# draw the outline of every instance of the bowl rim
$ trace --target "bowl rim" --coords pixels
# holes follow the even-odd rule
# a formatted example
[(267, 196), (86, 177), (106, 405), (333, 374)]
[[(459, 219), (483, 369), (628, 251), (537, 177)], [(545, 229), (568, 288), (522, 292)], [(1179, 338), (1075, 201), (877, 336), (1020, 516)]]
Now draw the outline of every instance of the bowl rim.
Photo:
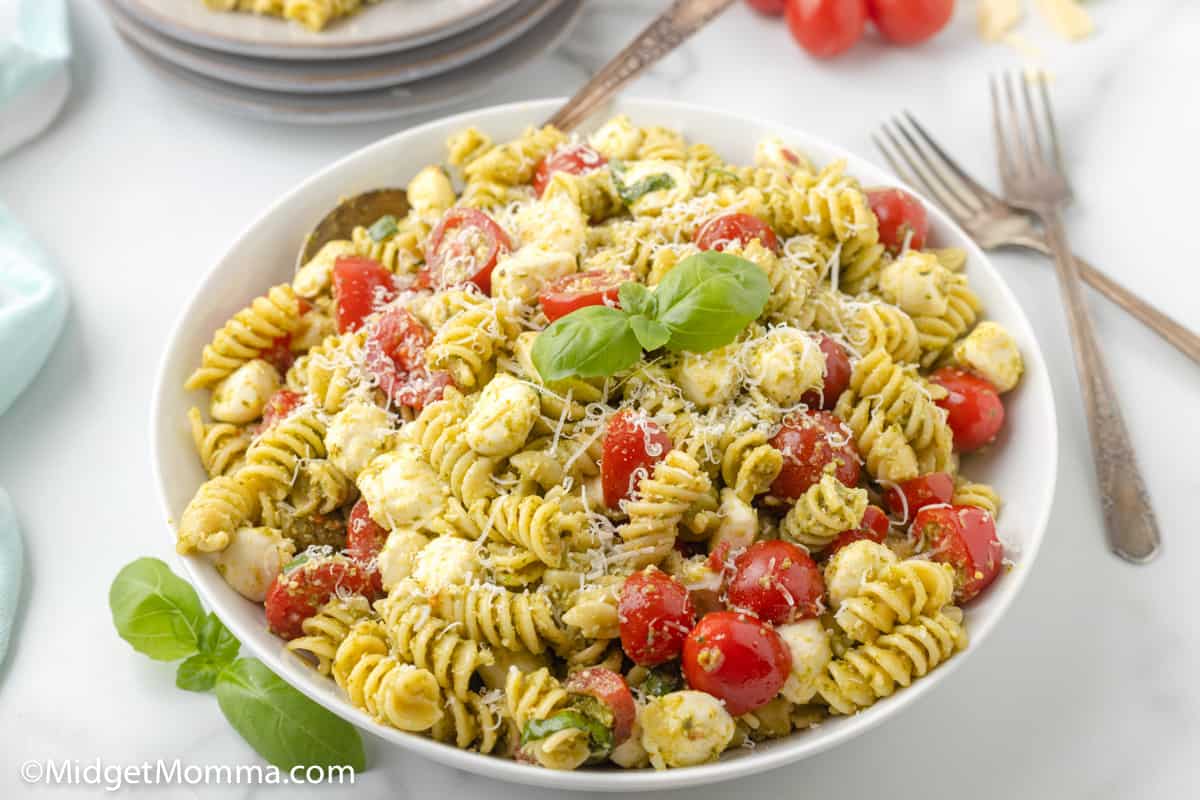
[[(672, 110), (747, 122), (848, 158), (852, 175), (862, 165), (921, 199), (936, 228), (959, 240), (953, 244), (967, 250), (969, 262), (993, 273), (1000, 294), (1016, 312), (1030, 346), (1023, 351), (1026, 375), (1035, 374), (1046, 391), (1040, 394), (1040, 412), (1048, 422), (1049, 441), (1043, 443), (1049, 480), (1042, 484), (1040, 496), (1025, 498), (1041, 509), (1022, 549), (1020, 567), (1005, 573), (1006, 588), (988, 618), (972, 626), (970, 645), (964, 652), (942, 664), (933, 674), (853, 716), (842, 718), (834, 731), (821, 736), (790, 736), (796, 741), (776, 740), (770, 748), (735, 759), (696, 766), (658, 771), (650, 769), (615, 769), (560, 772), (466, 750), (381, 725), (346, 701), (282, 678), (299, 691), (362, 730), (445, 765), (483, 776), (520, 784), (575, 791), (607, 791), (662, 790), (722, 782), (798, 762), (858, 736), (902, 711), (941, 683), (979, 649), (1019, 595), (1040, 551), (1052, 510), (1058, 473), (1059, 437), (1053, 389), (1042, 350), (1024, 310), (1001, 273), (982, 250), (945, 212), (894, 174), (846, 148), (796, 127), (700, 104), (642, 98), (620, 98), (621, 110), (636, 115), (667, 117)], [(519, 113), (534, 121), (549, 117), (567, 98), (542, 98), (479, 108), (435, 119), (397, 132), (351, 152), (314, 173), (283, 194), (246, 225), (201, 278), (173, 324), (158, 365), (149, 419), (151, 459), (159, 501), (169, 521), (173, 517), (162, 462), (161, 422), (165, 394), (180, 390), (170, 382), (173, 351), (222, 263), (237, 251), (254, 230), (288, 201), (311, 190), (313, 186), (351, 161), (367, 158), (394, 145), (395, 141), (424, 136), (429, 129), (487, 123), (491, 119)], [(199, 571), (210, 567), (199, 556), (177, 556), (207, 607), (219, 609), (225, 602), (207, 595)], [(273, 669), (280, 652), (268, 653), (255, 646), (253, 634), (235, 615), (226, 624), (252, 654)], [(173, 524), (167, 525), (173, 550), (176, 537)], [(611, 112), (611, 102), (595, 114)]]

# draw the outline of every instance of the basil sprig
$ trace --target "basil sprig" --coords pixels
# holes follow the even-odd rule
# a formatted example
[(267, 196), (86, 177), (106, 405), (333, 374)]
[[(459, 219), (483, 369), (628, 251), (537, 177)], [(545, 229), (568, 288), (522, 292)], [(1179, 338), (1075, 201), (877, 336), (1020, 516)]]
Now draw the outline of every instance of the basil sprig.
[(110, 587), (109, 598), (113, 621), (119, 635), (139, 652), (162, 662), (185, 659), (177, 669), (176, 686), (197, 693), (215, 689), (220, 708), (233, 728), (267, 761), (284, 771), (297, 766), (324, 766), (347, 765), (358, 771), (365, 769), (365, 753), (357, 730), (280, 679), (256, 658), (238, 658), (240, 643), (213, 613), (205, 614), (195, 590), (158, 558), (141, 558), (121, 569)]
[(551, 382), (574, 376), (585, 378), (609, 376), (633, 366), (644, 352), (664, 348), (673, 352), (706, 352), (726, 345), (760, 315), (771, 291), (766, 273), (754, 263), (731, 254), (709, 251), (687, 257), (672, 269), (653, 290), (634, 282), (623, 283), (619, 289), (620, 308), (590, 305), (563, 316), (538, 335), (532, 350), (532, 360), (543, 380)]

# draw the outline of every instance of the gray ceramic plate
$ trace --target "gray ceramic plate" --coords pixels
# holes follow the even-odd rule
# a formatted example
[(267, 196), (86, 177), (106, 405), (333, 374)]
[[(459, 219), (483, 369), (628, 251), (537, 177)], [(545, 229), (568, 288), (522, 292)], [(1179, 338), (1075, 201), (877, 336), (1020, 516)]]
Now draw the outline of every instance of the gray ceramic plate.
[(119, 6), (145, 24), (172, 38), (198, 46), (251, 57), (289, 59), (338, 59), (363, 57), (412, 48), (445, 38), (482, 24), (516, 4), (517, 0), (384, 0), (378, 4), (364, 7), (360, 12), (332, 23), (321, 33), (313, 33), (298, 23), (246, 13), (213, 12), (206, 8), (203, 0), (116, 0)]
[(141, 23), (121, 7), (118, 0), (105, 0), (114, 23), (120, 32), (157, 57), (193, 72), (225, 82), (268, 91), (294, 93), (339, 93), (373, 90), (426, 79), (480, 60), (524, 35), (545, 19), (561, 4), (562, 0), (522, 0), (489, 22), (448, 39), (409, 50), (361, 59), (302, 61), (265, 60), (204, 49), (172, 39)]
[(221, 110), (262, 120), (303, 124), (349, 124), (384, 120), (438, 108), (481, 93), (495, 80), (561, 44), (582, 12), (583, 0), (563, 0), (552, 13), (530, 31), (485, 59), (424, 80), (382, 89), (340, 94), (293, 94), (266, 91), (233, 85), (190, 71), (154, 55), (128, 37), (122, 36), (134, 53), (156, 73), (194, 97)]

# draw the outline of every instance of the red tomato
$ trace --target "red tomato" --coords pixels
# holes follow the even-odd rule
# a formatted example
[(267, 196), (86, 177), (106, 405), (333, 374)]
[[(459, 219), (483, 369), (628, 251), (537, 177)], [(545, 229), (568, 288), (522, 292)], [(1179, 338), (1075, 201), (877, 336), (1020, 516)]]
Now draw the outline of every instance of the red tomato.
[(783, 499), (794, 500), (819, 481), (827, 465), (834, 464), (836, 477), (847, 486), (857, 486), (860, 474), (860, 458), (851, 433), (835, 416), (826, 411), (810, 410), (800, 414), (788, 415), (778, 433), (771, 439), (770, 444), (782, 452), (784, 459), (783, 468), (771, 487), (772, 494)]
[(792, 543), (781, 540), (767, 540), (754, 543), (736, 559), (734, 574), (728, 587), (727, 598), (730, 607), (751, 612), (764, 621), (776, 624), (818, 616), (824, 585), (821, 572), (807, 552)]
[(261, 353), (259, 357), (272, 365), (281, 375), (285, 375), (296, 358), (290, 347), (291, 341), (291, 334), (286, 334), (275, 340), (269, 348)]
[(793, 36), (807, 52), (818, 58), (827, 58), (835, 56), (847, 50), (856, 43), (863, 34), (867, 14), (865, 0), (786, 0), (786, 20)]
[(891, 42), (903, 45), (914, 44), (927, 40), (944, 28), (953, 14), (955, 0), (867, 0), (868, 12), (873, 22), (883, 36)]
[(910, 530), (910, 535), (919, 542), (935, 561), (951, 564), (955, 569), (958, 577), (958, 600), (965, 603), (974, 598), (995, 580), (1002, 566), (1003, 548), (997, 536), (994, 521), (988, 512), (972, 506), (936, 506), (926, 508), (918, 513)]
[(485, 294), (490, 294), (492, 272), (500, 256), (512, 250), (512, 244), (508, 235), (490, 216), (476, 209), (457, 207), (447, 212), (431, 233), (427, 247), (426, 264), (430, 285), (436, 290), (473, 283)]
[(747, 0), (748, 5), (760, 13), (769, 16), (782, 16), (785, 10), (786, 0)]
[(1004, 406), (994, 386), (984, 379), (960, 369), (952, 367), (944, 367), (933, 374), (930, 380), (948, 390), (948, 396), (935, 402), (949, 413), (947, 421), (953, 433), (955, 449), (961, 452), (971, 452), (991, 443), (1003, 427), (1005, 416)]
[(618, 608), (619, 629), (622, 647), (631, 660), (642, 666), (654, 666), (675, 658), (680, 653), (684, 640), (695, 623), (695, 614), (688, 590), (670, 576), (653, 567), (649, 567), (626, 578), (622, 587)]
[(425, 350), (433, 338), (431, 332), (406, 309), (390, 308), (376, 323), (369, 332), (365, 349), (365, 367), (376, 378), (379, 387), (393, 403), (421, 410), (427, 404), (441, 398), (445, 388), (453, 383), (445, 372), (430, 373), (426, 367)]
[(819, 347), (825, 357), (825, 372), (823, 388), (819, 391), (809, 391), (802, 396), (801, 401), (811, 408), (822, 408), (830, 411), (836, 404), (841, 395), (849, 385), (851, 374), (851, 366), (849, 358), (844, 347), (828, 335), (822, 334), (819, 340)]
[(625, 679), (619, 674), (604, 667), (593, 667), (573, 673), (566, 681), (565, 688), (568, 692), (587, 695), (595, 698), (609, 708), (613, 715), (613, 745), (618, 746), (630, 738), (632, 733), (637, 712), (635, 701)]
[(777, 236), (767, 223), (755, 216), (743, 213), (731, 213), (711, 218), (698, 228), (693, 237), (694, 244), (703, 251), (713, 250), (722, 251), (729, 245), (734, 244), (744, 247), (757, 238), (764, 247), (776, 252), (780, 251), (781, 247)]
[(301, 395), (288, 389), (284, 388), (276, 391), (268, 400), (264, 409), (261, 428), (265, 430), (288, 416), (299, 406), (303, 399)]
[(617, 413), (610, 419), (604, 439), (601, 463), (601, 476), (605, 503), (610, 508), (617, 508), (621, 500), (630, 498), (636, 490), (638, 482), (652, 472), (653, 466), (669, 452), (673, 445), (669, 436), (655, 423), (640, 413), (627, 409)]
[(265, 600), (266, 617), (271, 630), (286, 640), (302, 635), (302, 623), (312, 615), (337, 592), (363, 595), (371, 598), (374, 594), (374, 579), (371, 571), (358, 562), (338, 555), (327, 558), (303, 561), (293, 568), (278, 575), (268, 590)]
[(868, 540), (880, 543), (884, 542), (890, 530), (890, 522), (882, 509), (872, 505), (867, 507), (859, 528), (844, 531), (837, 535), (818, 555), (819, 560), (826, 561), (832, 557), (837, 551), (853, 542), (861, 540)]
[(606, 165), (608, 160), (588, 145), (563, 146), (546, 157), (537, 165), (532, 181), (536, 194), (540, 199), (555, 172), (564, 172), (573, 175), (584, 175)]
[(618, 295), (621, 284), (635, 279), (631, 271), (625, 270), (610, 271), (598, 269), (564, 276), (550, 283), (539, 295), (540, 305), (548, 320), (552, 322), (580, 308), (598, 305), (618, 306)]
[(724, 702), (727, 711), (735, 717), (760, 707), (775, 697), (785, 682), (791, 670), (791, 658), (789, 650), (771, 626), (746, 614), (723, 611), (707, 614), (694, 628), (684, 644), (682, 662), (685, 678), (692, 688), (709, 693)]
[(344, 256), (336, 260), (333, 272), (333, 293), (336, 300), (336, 320), (339, 333), (351, 332), (360, 328), (365, 318), (393, 299), (395, 292), (391, 274), (379, 263), (371, 259), (354, 256)]
[(893, 513), (905, 515), (905, 519), (911, 519), (925, 506), (951, 503), (954, 493), (954, 479), (947, 473), (930, 473), (901, 483), (898, 488), (888, 488), (884, 497), (888, 507)]
[(352, 508), (348, 518), (345, 551), (347, 555), (357, 560), (368, 562), (377, 557), (385, 544), (389, 532), (373, 520), (365, 499), (360, 498)]
[(870, 532), (880, 543), (886, 538), (890, 530), (890, 522), (885, 512), (875, 505), (869, 505), (864, 513), (863, 519), (861, 523), (861, 529)]
[(877, 218), (880, 241), (892, 252), (900, 252), (907, 238), (911, 250), (924, 248), (929, 226), (926, 211), (921, 201), (899, 188), (876, 188), (867, 190), (868, 202)]

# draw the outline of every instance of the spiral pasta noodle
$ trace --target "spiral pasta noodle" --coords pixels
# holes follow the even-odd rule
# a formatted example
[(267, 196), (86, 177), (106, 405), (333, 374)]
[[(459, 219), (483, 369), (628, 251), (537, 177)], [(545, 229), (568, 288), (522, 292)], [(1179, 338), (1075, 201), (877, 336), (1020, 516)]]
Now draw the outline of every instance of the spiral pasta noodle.
[(426, 352), (430, 370), (448, 370), (457, 386), (468, 389), (485, 384), (494, 371), (494, 358), (501, 344), (512, 335), (512, 323), (505, 318), (505, 313), (496, 301), (461, 289), (453, 299), (457, 310), (437, 332), (432, 343)]
[(314, 410), (296, 412), (261, 434), (247, 450), (245, 466), (238, 471), (238, 477), (272, 495), (281, 497), (287, 494), (295, 482), (304, 462), (310, 459), (323, 459), (326, 454), (324, 439), (326, 429)]
[(431, 672), (403, 661), (390, 652), (386, 631), (375, 620), (364, 620), (355, 624), (338, 647), (332, 665), (334, 680), (346, 693), (352, 704), (370, 714), (379, 721), (401, 730), (412, 731), (427, 731), (442, 717), (441, 694), (438, 683)]
[(434, 612), (443, 619), (459, 624), (468, 637), (474, 641), (509, 650), (524, 649), (535, 654), (543, 652), (548, 645), (561, 645), (567, 641), (567, 633), (556, 619), (551, 601), (546, 594), (534, 592), (514, 592), (500, 587), (480, 584), (468, 586), (453, 586), (439, 592), (431, 601)]
[(261, 507), (257, 491), (237, 474), (217, 476), (202, 484), (183, 512), (179, 523), (177, 548), (178, 552), (185, 555), (196, 552), (216, 552), (226, 549), (235, 530), (258, 516)]
[(492, 478), (498, 466), (496, 459), (479, 455), (466, 443), (465, 432), (466, 420), (470, 405), (464, 396), (452, 390), (447, 392), (443, 399), (427, 406), (406, 431), (411, 440), (420, 444), (433, 468), (448, 484), (454, 495), (469, 507), (481, 501), (489, 501), (500, 493)]
[(365, 350), (365, 331), (349, 334), (343, 334), (327, 337), (321, 344), (314, 347), (293, 366), (293, 371), (303, 367), (303, 377), (298, 384), (308, 392), (317, 408), (328, 414), (335, 414), (349, 404), (355, 389), (362, 380), (361, 364)]
[(958, 475), (956, 479), (954, 493), (952, 500), (953, 505), (965, 505), (977, 507), (987, 511), (994, 519), (999, 517), (1002, 501), (998, 492), (988, 484), (970, 481)]
[(316, 670), (322, 674), (329, 674), (339, 646), (346, 639), (354, 625), (372, 614), (369, 602), (359, 594), (346, 599), (335, 597), (321, 607), (315, 615), (302, 622), (303, 635), (289, 641), (286, 646), (289, 651), (296, 653), (307, 653), (316, 659)]
[(555, 567), (561, 565), (563, 558), (563, 538), (583, 528), (583, 512), (571, 512), (564, 509), (563, 491), (552, 491), (547, 496), (506, 494), (492, 501), (484, 518), (482, 505), (475, 510), (475, 522), (477, 526), (506, 541), (526, 548), (547, 566)]
[(298, 328), (300, 323), (300, 309), (299, 300), (289, 283), (270, 288), (266, 295), (255, 299), (250, 306), (239, 312), (215, 334), (212, 341), (202, 352), (201, 365), (187, 380), (184, 387), (189, 390), (210, 388), (244, 364), (257, 357), (277, 340), (290, 334)]
[[(569, 698), (568, 694), (558, 681), (544, 668), (527, 675), (514, 667), (509, 672), (505, 689), (509, 714), (522, 732), (530, 722), (545, 720), (556, 712), (566, 707)], [(568, 728), (535, 743), (533, 757), (548, 768), (572, 769), (583, 763), (589, 755), (588, 733), (577, 728)]]
[(251, 441), (251, 436), (244, 428), (228, 423), (205, 423), (199, 409), (193, 408), (187, 412), (194, 444), (202, 465), (210, 478), (234, 472), (242, 462), (244, 454)]
[(636, 497), (626, 505), (629, 520), (617, 529), (621, 542), (613, 559), (630, 571), (661, 561), (672, 550), (679, 525), (689, 508), (710, 490), (711, 482), (692, 457), (679, 450), (672, 450), (654, 468), (651, 475), (639, 481)]
[(813, 550), (826, 547), (840, 532), (857, 528), (868, 505), (866, 490), (844, 486), (835, 476), (827, 473), (798, 499), (781, 523), (780, 532), (786, 538)]
[(930, 367), (962, 336), (967, 333), (977, 320), (982, 309), (982, 303), (968, 285), (965, 275), (957, 274), (952, 277), (948, 295), (946, 312), (940, 315), (916, 315), (913, 320), (919, 334), (922, 353), (921, 362), (922, 367)]
[(954, 592), (954, 576), (952, 568), (947, 565), (920, 559), (906, 559), (891, 566), (878, 575), (863, 581), (851, 596), (842, 600), (834, 616), (837, 623), (854, 642), (874, 642), (879, 635), (890, 633), (898, 623), (905, 624), (922, 614), (931, 615), (951, 602)]
[(491, 702), (475, 692), (470, 692), (464, 700), (452, 695), (443, 695), (443, 714), (434, 724), (430, 734), (435, 740), (452, 744), (461, 749), (472, 749), (485, 754), (505, 752), (514, 745), (519, 736), (513, 729), (513, 724), (501, 702)]

